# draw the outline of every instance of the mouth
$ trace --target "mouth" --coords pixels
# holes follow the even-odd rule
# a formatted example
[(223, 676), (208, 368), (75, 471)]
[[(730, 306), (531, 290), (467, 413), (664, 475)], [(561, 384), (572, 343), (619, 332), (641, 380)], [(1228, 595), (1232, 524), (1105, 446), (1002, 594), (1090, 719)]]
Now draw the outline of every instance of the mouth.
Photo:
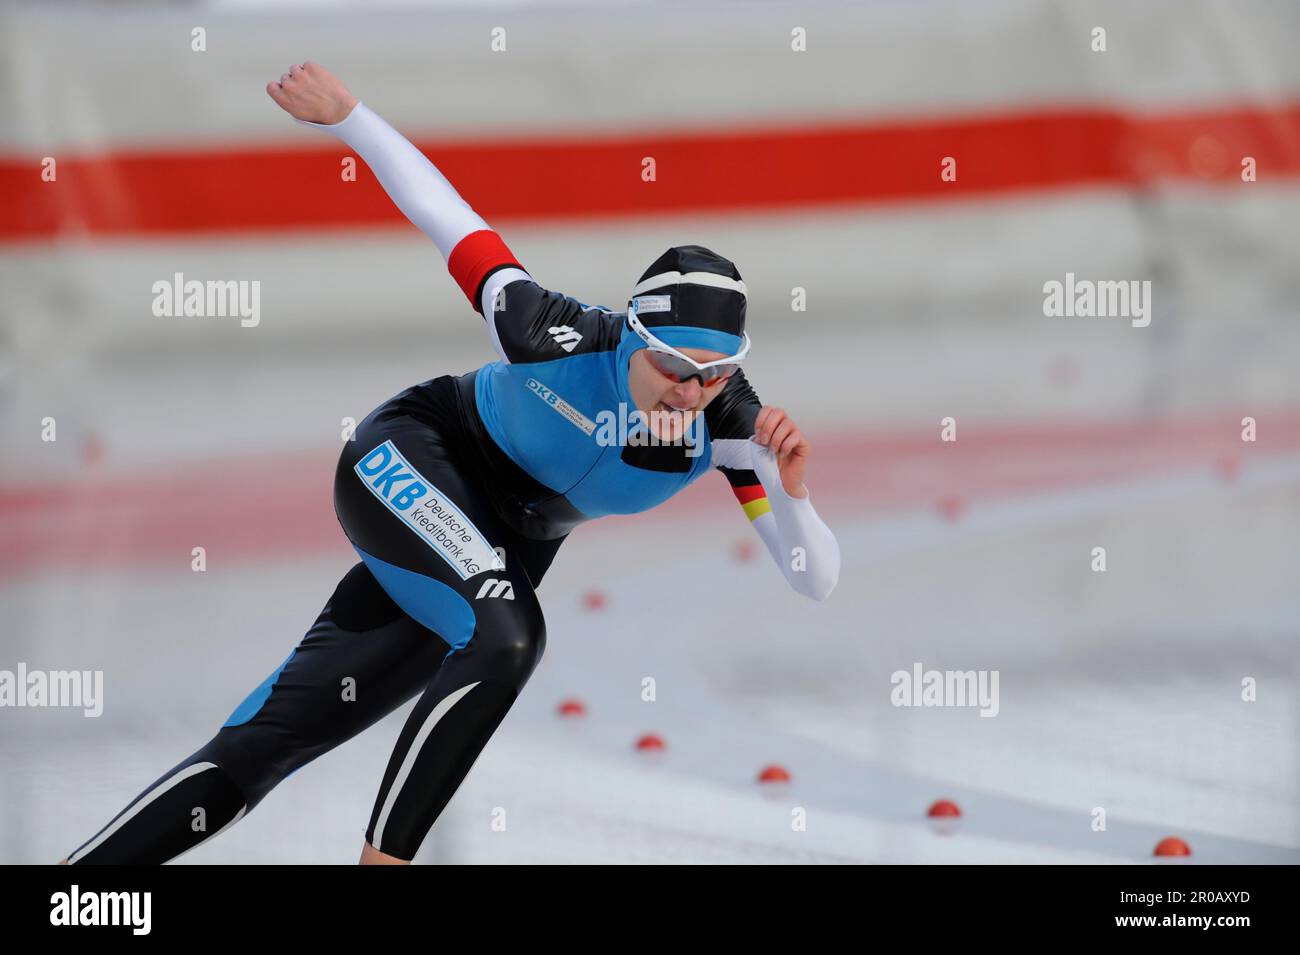
[(663, 401), (659, 401), (655, 407), (655, 410), (671, 414), (685, 414), (694, 410), (695, 406), (691, 405), (683, 408), (678, 408), (670, 405)]

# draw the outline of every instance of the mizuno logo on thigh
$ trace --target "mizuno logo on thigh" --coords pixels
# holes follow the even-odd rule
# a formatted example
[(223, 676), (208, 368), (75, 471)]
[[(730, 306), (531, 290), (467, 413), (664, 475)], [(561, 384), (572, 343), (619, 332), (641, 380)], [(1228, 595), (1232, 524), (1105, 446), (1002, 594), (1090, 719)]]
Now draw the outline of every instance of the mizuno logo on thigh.
[(489, 578), (482, 585), (475, 599), (494, 598), (500, 598), (514, 601), (513, 584), (508, 580), (503, 580), (495, 578)]

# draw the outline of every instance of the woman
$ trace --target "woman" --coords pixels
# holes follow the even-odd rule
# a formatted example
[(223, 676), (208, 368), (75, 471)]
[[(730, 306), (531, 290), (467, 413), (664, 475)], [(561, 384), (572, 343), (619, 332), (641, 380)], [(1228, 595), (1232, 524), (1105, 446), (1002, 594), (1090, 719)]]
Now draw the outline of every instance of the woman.
[(412, 387), (381, 405), (362, 422), (341, 456), (335, 479), (335, 508), (342, 527), (360, 557), (290, 657), (242, 702), (212, 740), (158, 780), (65, 861), (72, 863), (162, 863), (236, 822), (289, 774), (421, 693), (388, 763), (366, 833), (361, 863), (408, 863), (526, 682), (543, 652), (546, 630), (535, 592), (561, 543), (576, 524), (607, 514), (642, 512), (668, 499), (713, 467), (721, 470), (792, 588), (819, 601), (832, 591), (840, 571), (837, 542), (813, 509), (804, 482), (810, 445), (784, 410), (762, 406), (739, 367), (750, 347), (744, 331), (747, 291), (733, 263), (697, 245), (670, 248), (643, 273), (624, 314), (589, 305), (542, 287), (424, 156), (317, 63), (295, 65), (266, 91), (294, 119), (335, 134), (364, 159), (399, 209), (436, 243), (456, 281), (485, 321), (499, 359), (463, 376), (444, 376)]

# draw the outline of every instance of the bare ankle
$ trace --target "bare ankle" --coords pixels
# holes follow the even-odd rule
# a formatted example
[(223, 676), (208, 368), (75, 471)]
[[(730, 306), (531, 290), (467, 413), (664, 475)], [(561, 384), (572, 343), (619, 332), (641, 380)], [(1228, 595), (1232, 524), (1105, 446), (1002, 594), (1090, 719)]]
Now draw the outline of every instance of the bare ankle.
[(369, 842), (365, 842), (358, 865), (409, 865), (411, 861), (399, 859), (375, 849)]

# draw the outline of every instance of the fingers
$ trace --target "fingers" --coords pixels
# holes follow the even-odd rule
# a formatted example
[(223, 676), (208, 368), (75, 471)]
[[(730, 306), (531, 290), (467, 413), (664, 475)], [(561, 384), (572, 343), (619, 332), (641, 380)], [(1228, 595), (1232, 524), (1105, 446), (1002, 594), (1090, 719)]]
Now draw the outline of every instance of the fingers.
[(754, 438), (757, 443), (770, 448), (779, 459), (783, 459), (798, 451), (805, 456), (811, 448), (799, 428), (783, 409), (772, 406), (764, 406), (756, 417)]
[(792, 427), (790, 431), (781, 442), (775, 453), (779, 459), (786, 457), (796, 451), (804, 442), (801, 432), (796, 428)]
[(774, 430), (768, 444), (775, 455), (779, 458), (783, 457), (802, 440), (802, 436), (792, 420), (785, 418)]
[(305, 78), (310, 76), (307, 70), (307, 66), (311, 61), (291, 65), (287, 73), (282, 74), (277, 84), (282, 88), (287, 84), (294, 80)]
[(787, 418), (782, 418), (778, 421), (774, 422), (769, 421), (768, 426), (770, 429), (765, 442), (768, 447), (775, 453), (786, 436), (794, 425)]
[(783, 409), (771, 406), (763, 406), (755, 420), (755, 437), (759, 444), (768, 445), (775, 430), (782, 420), (786, 420), (786, 414)]

